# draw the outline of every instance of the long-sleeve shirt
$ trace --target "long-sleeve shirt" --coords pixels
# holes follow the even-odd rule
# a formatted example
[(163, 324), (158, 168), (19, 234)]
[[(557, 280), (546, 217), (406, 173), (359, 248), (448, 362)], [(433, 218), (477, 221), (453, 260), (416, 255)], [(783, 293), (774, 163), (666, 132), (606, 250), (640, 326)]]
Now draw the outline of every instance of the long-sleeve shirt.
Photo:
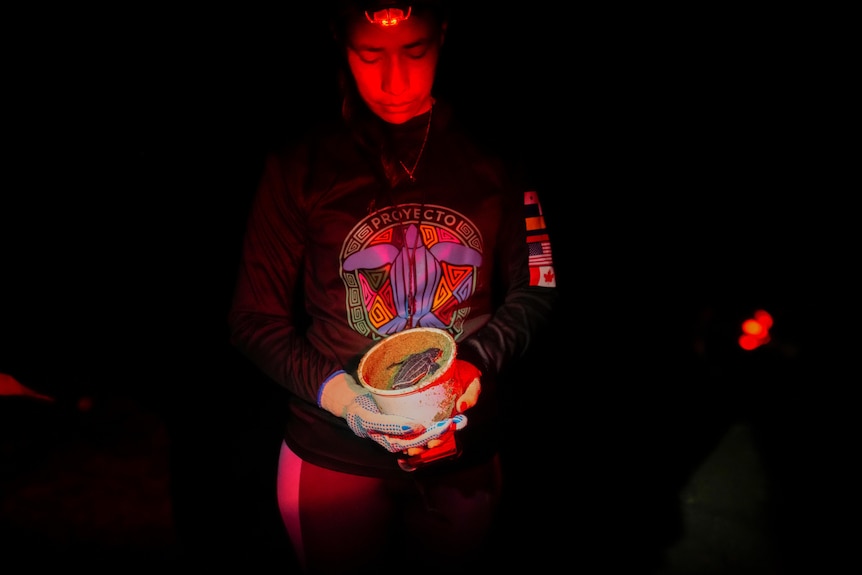
[[(459, 432), (466, 460), (493, 453), (498, 439), (495, 385), (508, 364), (524, 354), (537, 333), (549, 322), (556, 296), (553, 260), (537, 191), (521, 184), (498, 157), (488, 153), (457, 128), (447, 104), (438, 102), (431, 111), (397, 127), (374, 119), (322, 129), (268, 157), (249, 216), (234, 299), (229, 316), (233, 344), (289, 393), (285, 441), (296, 454), (315, 464), (342, 471), (370, 475), (400, 473), (395, 456), (367, 438), (356, 437), (344, 421), (316, 405), (321, 384), (338, 369), (354, 374), (360, 357), (379, 339), (410, 327), (435, 327), (449, 331), (458, 343), (457, 355), (482, 370), (482, 391), (477, 405), (467, 412), (468, 426)], [(415, 182), (406, 174), (416, 161)]]

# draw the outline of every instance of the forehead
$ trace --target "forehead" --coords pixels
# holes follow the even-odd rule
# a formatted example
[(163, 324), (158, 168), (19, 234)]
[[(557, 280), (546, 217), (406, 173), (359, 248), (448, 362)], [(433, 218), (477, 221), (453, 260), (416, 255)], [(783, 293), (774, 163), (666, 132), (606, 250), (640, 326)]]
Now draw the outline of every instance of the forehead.
[(394, 48), (435, 39), (438, 31), (433, 18), (426, 18), (415, 16), (401, 22), (394, 26), (383, 26), (369, 22), (364, 17), (353, 21), (347, 30), (347, 41), (354, 49), (373, 48), (379, 49)]

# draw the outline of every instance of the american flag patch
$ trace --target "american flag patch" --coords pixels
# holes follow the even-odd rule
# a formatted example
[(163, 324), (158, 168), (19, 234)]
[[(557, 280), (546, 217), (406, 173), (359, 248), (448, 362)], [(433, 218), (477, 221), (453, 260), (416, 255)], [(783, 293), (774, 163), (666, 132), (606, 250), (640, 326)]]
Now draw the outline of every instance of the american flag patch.
[(528, 264), (530, 272), (530, 286), (556, 287), (550, 241), (546, 230), (540, 202), (536, 191), (529, 191), (524, 193), (524, 205), (525, 223), (527, 234), (526, 238), (528, 250)]
[(533, 242), (528, 244), (529, 252), (529, 265), (532, 266), (551, 265), (553, 263), (551, 254), (550, 243), (545, 241), (541, 242)]

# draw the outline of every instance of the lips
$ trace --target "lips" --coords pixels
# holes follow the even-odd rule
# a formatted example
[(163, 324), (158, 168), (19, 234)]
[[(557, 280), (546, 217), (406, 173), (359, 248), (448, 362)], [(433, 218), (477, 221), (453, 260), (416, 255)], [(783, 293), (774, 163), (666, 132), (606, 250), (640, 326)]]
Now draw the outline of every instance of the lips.
[(416, 102), (407, 102), (409, 103), (383, 104), (378, 103), (374, 108), (377, 114), (383, 119), (388, 122), (398, 124), (405, 122), (415, 115), (416, 109)]
[(409, 109), (413, 104), (413, 102), (406, 102), (404, 103), (381, 103), (380, 106), (385, 109), (390, 110), (402, 110)]

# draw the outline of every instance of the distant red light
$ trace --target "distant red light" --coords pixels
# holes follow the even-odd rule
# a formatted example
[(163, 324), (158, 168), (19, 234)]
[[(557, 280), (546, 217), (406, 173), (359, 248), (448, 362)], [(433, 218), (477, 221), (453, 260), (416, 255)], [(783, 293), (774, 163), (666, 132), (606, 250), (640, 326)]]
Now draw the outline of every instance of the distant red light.
[(750, 351), (757, 348), (761, 345), (761, 341), (756, 337), (748, 334), (744, 334), (739, 337), (738, 342), (740, 347), (745, 350)]
[(741, 348), (748, 351), (755, 349), (769, 342), (771, 338), (769, 331), (773, 325), (773, 319), (771, 315), (764, 310), (760, 309), (754, 312), (753, 317), (743, 321), (741, 328), (743, 333), (738, 339), (738, 343)]
[(754, 315), (754, 319), (759, 323), (764, 326), (766, 330), (770, 330), (773, 325), (773, 319), (771, 315), (763, 309), (755, 311)]
[(750, 319), (743, 322), (742, 327), (743, 333), (753, 336), (756, 338), (762, 334), (768, 332), (768, 328), (764, 327), (761, 323), (753, 319)]

